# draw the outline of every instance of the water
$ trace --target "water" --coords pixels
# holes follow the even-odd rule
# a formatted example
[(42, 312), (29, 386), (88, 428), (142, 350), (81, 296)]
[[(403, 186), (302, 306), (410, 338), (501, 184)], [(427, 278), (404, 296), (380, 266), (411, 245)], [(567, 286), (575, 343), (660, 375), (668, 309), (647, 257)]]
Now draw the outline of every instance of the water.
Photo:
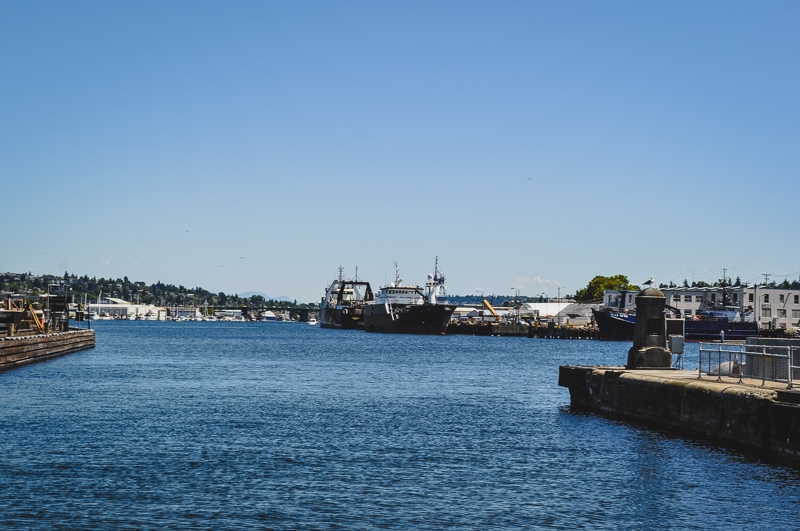
[[(5, 529), (595, 529), (797, 529), (800, 525), (798, 472), (697, 441), (689, 441), (616, 420), (569, 411), (568, 391), (556, 385), (559, 364), (624, 364), (626, 343), (509, 338), (397, 336), (326, 330), (299, 323), (249, 323), (97, 322), (97, 348), (0, 374), (0, 528)], [(687, 366), (696, 367), (696, 345), (689, 345)]]

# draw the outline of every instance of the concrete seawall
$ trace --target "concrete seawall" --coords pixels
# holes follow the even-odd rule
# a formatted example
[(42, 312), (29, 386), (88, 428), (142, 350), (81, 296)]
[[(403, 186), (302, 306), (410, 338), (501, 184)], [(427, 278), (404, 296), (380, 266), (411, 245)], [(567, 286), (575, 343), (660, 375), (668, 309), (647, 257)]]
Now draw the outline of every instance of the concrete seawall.
[(72, 329), (67, 331), (25, 336), (9, 337), (0, 339), (0, 370), (10, 369), (24, 364), (43, 360), (86, 349), (95, 348), (95, 331), (86, 329)]
[(725, 446), (754, 451), (786, 460), (796, 466), (800, 465), (800, 392), (786, 389), (786, 383), (769, 382), (765, 385), (741, 383), (735, 378), (717, 378), (698, 379), (698, 372), (663, 370), (627, 370), (622, 367), (597, 367), (561, 366), (559, 372), (559, 385), (569, 389), (572, 406), (622, 418), (640, 421), (718, 443)]

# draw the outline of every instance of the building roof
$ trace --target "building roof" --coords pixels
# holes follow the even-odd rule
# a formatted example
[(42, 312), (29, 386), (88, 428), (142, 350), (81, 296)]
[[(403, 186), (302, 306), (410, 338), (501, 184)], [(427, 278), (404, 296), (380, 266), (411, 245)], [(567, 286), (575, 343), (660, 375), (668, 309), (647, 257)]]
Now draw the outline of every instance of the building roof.
[(546, 302), (540, 303), (523, 303), (522, 306), (525, 311), (538, 311), (540, 316), (542, 317), (550, 315), (556, 315), (561, 312), (566, 308), (570, 306), (574, 302)]
[(108, 301), (113, 304), (118, 304), (131, 305), (132, 303), (123, 299), (107, 297), (105, 297), (105, 300)]

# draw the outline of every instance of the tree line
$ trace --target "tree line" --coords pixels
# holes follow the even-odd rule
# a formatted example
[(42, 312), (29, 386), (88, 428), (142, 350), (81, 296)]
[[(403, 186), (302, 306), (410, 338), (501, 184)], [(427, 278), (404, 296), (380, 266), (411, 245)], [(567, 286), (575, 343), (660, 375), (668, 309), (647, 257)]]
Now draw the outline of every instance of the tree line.
[[(139, 281), (130, 281), (128, 277), (110, 279), (74, 275), (65, 271), (64, 276), (8, 273), (0, 273), (0, 291), (36, 296), (48, 293), (60, 295), (75, 295), (76, 301), (86, 299), (91, 303), (101, 296), (123, 299), (130, 302), (160, 306), (186, 306), (226, 308), (314, 308), (317, 304), (270, 299), (257, 295), (242, 298), (238, 294), (228, 295), (223, 292), (214, 293), (199, 287), (192, 288), (159, 282), (149, 285)], [(596, 276), (583, 288), (576, 291), (572, 299), (582, 303), (601, 302), (604, 290), (616, 290), (639, 291), (640, 287), (629, 282), (627, 276), (619, 274), (611, 276)], [(531, 302), (545, 302), (549, 299), (544, 296), (529, 297), (520, 295), (448, 295), (449, 302), (459, 305), (480, 305), (484, 299), (497, 306), (506, 306)], [(800, 279), (792, 281), (772, 282), (761, 285), (766, 287), (786, 289), (800, 289)], [(690, 283), (685, 279), (681, 286), (686, 288), (719, 287), (721, 282), (694, 281)], [(737, 277), (730, 285), (735, 287), (748, 286)], [(671, 281), (667, 284), (661, 283), (658, 288), (674, 288), (678, 286)]]
[(200, 287), (190, 288), (180, 285), (167, 284), (160, 282), (148, 285), (140, 281), (131, 281), (128, 277), (109, 279), (75, 275), (65, 272), (63, 276), (49, 275), (34, 275), (30, 273), (0, 273), (0, 291), (35, 296), (46, 294), (74, 296), (76, 302), (82, 301), (95, 302), (100, 296), (122, 299), (133, 303), (150, 304), (163, 307), (174, 306), (185, 306), (225, 308), (269, 307), (282, 308), (314, 308), (315, 304), (299, 304), (295, 301), (288, 301), (269, 299), (259, 295), (248, 297), (241, 297), (237, 294), (229, 295), (222, 292), (214, 293)]
[[(585, 288), (577, 291), (574, 298), (578, 302), (601, 302), (605, 290), (639, 291), (641, 287), (630, 283), (626, 275), (615, 275), (610, 277), (602, 276), (595, 276)], [(800, 279), (793, 281), (786, 279), (779, 283), (771, 282), (760, 285), (768, 288), (791, 289), (800, 289)], [(722, 287), (722, 280), (714, 282), (698, 281), (689, 282), (685, 278), (681, 287), (689, 288)], [(733, 282), (725, 280), (728, 286), (738, 287), (743, 286), (748, 288), (748, 283), (742, 283), (738, 276)], [(663, 283), (659, 284), (659, 289), (679, 287), (671, 281), (667, 284)]]

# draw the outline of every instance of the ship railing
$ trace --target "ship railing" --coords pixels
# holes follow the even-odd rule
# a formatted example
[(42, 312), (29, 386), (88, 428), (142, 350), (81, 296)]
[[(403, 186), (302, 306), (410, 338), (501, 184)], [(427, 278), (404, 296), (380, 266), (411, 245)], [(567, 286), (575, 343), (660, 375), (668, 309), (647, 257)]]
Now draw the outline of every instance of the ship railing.
[(723, 376), (737, 378), (741, 384), (744, 378), (761, 380), (761, 385), (765, 385), (766, 381), (785, 382), (790, 390), (793, 386), (793, 382), (800, 379), (800, 347), (794, 346), (764, 345), (733, 345), (721, 343), (700, 343), (699, 353), (698, 378), (702, 378), (704, 374), (712, 377), (716, 376), (719, 382)]

